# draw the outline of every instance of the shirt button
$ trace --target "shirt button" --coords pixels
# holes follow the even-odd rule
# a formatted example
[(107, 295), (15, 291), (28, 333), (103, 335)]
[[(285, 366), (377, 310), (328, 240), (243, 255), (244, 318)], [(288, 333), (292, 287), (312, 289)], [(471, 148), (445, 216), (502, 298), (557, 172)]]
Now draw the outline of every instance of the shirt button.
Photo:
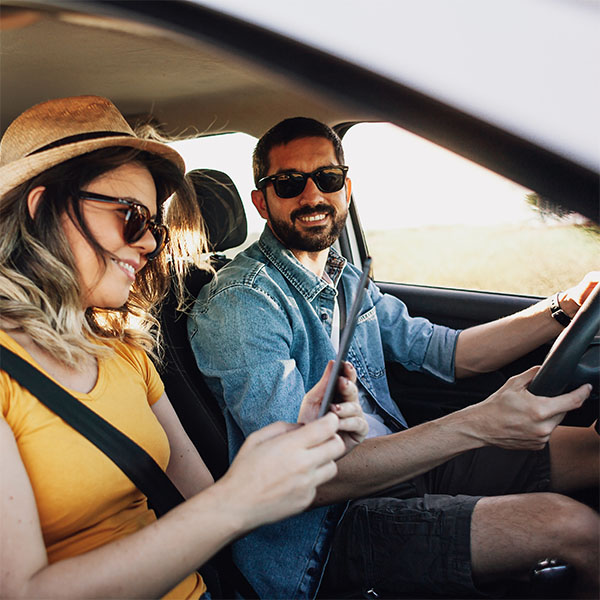
[(328, 314), (324, 312), (325, 313), (321, 313), (321, 320), (324, 321), (324, 322), (328, 320)]

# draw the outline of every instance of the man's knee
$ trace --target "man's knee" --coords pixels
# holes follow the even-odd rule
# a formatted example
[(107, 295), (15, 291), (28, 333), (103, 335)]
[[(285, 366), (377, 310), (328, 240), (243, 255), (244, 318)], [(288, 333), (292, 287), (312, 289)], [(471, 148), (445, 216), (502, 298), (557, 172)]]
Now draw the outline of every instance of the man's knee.
[(585, 556), (598, 557), (598, 514), (587, 506), (559, 493), (537, 493), (483, 498), (478, 502), (473, 513), (471, 532), (473, 569), (475, 573), (484, 576), (513, 571), (517, 572), (530, 568), (539, 559), (556, 557), (582, 566), (587, 560)]
[(545, 521), (548, 528), (546, 533), (552, 536), (557, 540), (557, 544), (564, 544), (563, 549), (587, 546), (597, 549), (599, 533), (599, 514), (591, 508), (564, 495), (553, 493), (538, 494), (545, 497), (540, 503), (546, 517)]

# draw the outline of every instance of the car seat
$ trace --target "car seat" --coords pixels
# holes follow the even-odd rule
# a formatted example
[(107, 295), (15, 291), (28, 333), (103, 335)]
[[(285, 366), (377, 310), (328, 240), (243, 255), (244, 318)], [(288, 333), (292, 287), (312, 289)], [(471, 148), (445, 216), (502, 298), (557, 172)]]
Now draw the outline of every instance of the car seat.
[[(163, 335), (165, 351), (162, 363), (159, 368), (166, 392), (183, 426), (216, 480), (224, 474), (228, 467), (227, 439), (225, 421), (217, 402), (198, 368), (188, 339), (187, 328), (187, 313), (177, 310), (177, 299), (172, 285), (159, 316)], [(247, 236), (247, 223), (245, 213), (238, 190), (230, 177), (223, 172), (209, 169), (198, 169), (187, 173), (195, 189), (200, 210), (203, 216), (211, 254), (210, 261), (216, 271), (228, 262), (224, 252), (243, 243)], [(186, 306), (191, 306), (199, 291), (214, 276), (211, 271), (194, 267), (187, 275), (185, 281)]]

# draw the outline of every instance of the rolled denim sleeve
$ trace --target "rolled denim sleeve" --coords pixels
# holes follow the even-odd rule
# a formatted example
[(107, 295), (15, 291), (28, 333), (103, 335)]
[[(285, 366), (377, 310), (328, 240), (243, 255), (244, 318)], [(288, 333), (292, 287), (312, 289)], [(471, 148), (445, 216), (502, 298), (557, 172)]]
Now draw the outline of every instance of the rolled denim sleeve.
[(385, 359), (394, 362), (399, 362), (409, 370), (427, 373), (447, 382), (455, 381), (454, 364), (456, 344), (460, 331), (434, 324), (422, 317), (410, 317), (405, 303), (390, 294), (382, 294), (375, 285), (371, 285), (369, 291), (376, 307)]
[(245, 436), (262, 427), (279, 420), (295, 422), (304, 393), (304, 381), (291, 354), (294, 333), (290, 322), (277, 299), (262, 290), (240, 285), (232, 285), (222, 288), (214, 295), (201, 293), (189, 320), (190, 341), (199, 367), (213, 393), (220, 398)]

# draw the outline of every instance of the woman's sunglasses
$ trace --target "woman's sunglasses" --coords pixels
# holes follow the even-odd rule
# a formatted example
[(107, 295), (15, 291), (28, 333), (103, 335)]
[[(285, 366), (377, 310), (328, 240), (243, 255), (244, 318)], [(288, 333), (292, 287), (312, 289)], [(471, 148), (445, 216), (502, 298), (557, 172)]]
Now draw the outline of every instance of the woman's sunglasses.
[(348, 166), (338, 165), (333, 166), (321, 167), (310, 173), (296, 171), (288, 171), (265, 177), (260, 179), (257, 184), (258, 190), (263, 190), (270, 183), (272, 183), (277, 196), (284, 199), (296, 197), (302, 193), (309, 178), (312, 179), (319, 190), (324, 193), (331, 193), (336, 192), (342, 189), (345, 183), (346, 174), (348, 170)]
[(147, 230), (150, 230), (156, 242), (156, 246), (154, 250), (146, 255), (147, 260), (153, 260), (164, 248), (168, 240), (168, 229), (166, 225), (158, 223), (152, 219), (148, 208), (142, 204), (126, 199), (118, 198), (85, 191), (80, 191), (78, 194), (79, 199), (102, 202), (121, 205), (126, 207), (124, 222), (124, 238), (127, 244), (131, 244), (141, 239)]

